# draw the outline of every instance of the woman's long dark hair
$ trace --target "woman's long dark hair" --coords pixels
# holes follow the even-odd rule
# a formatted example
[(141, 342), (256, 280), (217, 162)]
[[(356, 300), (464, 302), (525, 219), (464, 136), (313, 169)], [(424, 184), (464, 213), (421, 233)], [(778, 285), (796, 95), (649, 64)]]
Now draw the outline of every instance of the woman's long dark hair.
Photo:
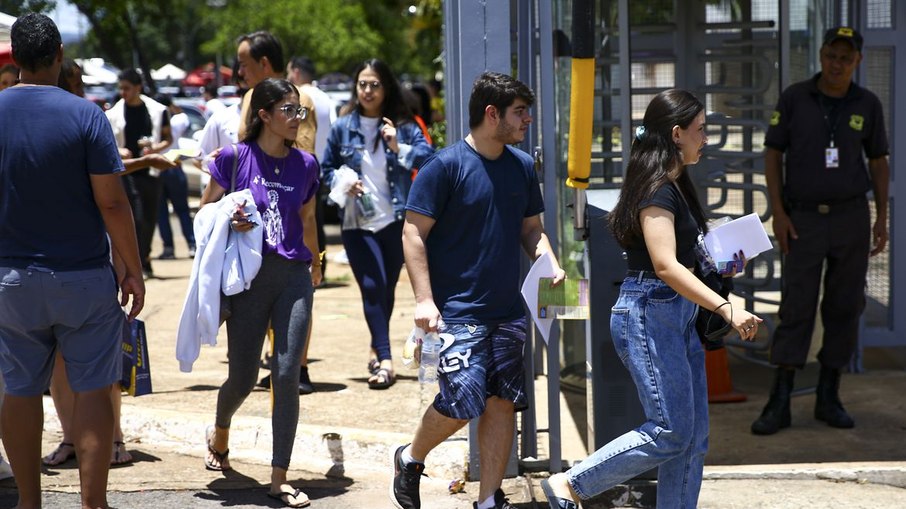
[[(285, 98), (286, 95), (292, 94), (298, 97), (298, 91), (290, 82), (284, 79), (267, 78), (254, 87), (248, 112), (246, 136), (241, 141), (247, 143), (256, 140), (260, 135), (263, 128), (264, 124), (258, 114), (259, 110), (273, 111), (274, 106)], [(291, 146), (294, 140), (286, 140), (286, 145)]]
[(370, 69), (377, 74), (384, 90), (384, 99), (381, 105), (381, 116), (389, 118), (396, 125), (414, 121), (412, 113), (404, 101), (399, 83), (387, 64), (378, 59), (369, 59), (358, 65), (353, 74), (352, 93), (351, 100), (342, 108), (340, 114), (344, 115), (355, 111), (362, 112), (357, 93), (359, 76), (364, 69)]
[(78, 95), (76, 91), (71, 89), (69, 81), (75, 74), (77, 71), (80, 72), (82, 71), (81, 67), (72, 59), (67, 57), (63, 59), (58, 80), (58, 86), (70, 93)]
[(661, 186), (670, 184), (673, 176), (686, 200), (701, 231), (707, 231), (705, 215), (687, 171), (676, 172), (682, 165), (682, 152), (672, 138), (672, 132), (674, 125), (686, 129), (704, 108), (703, 104), (692, 94), (684, 90), (672, 89), (660, 93), (652, 99), (646, 111), (643, 122), (644, 132), (634, 138), (619, 200), (608, 216), (609, 225), (619, 244), (625, 248), (642, 238), (641, 225), (639, 219), (639, 205), (653, 195)]

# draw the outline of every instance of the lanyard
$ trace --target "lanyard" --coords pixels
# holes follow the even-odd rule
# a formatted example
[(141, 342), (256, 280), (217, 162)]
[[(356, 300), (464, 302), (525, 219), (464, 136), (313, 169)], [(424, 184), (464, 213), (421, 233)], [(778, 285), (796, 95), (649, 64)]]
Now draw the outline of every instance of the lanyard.
[[(830, 139), (830, 146), (832, 149), (835, 145), (835, 134), (840, 118), (839, 110), (843, 103), (844, 98), (834, 99), (830, 98), (823, 93), (819, 93), (819, 103), (822, 109), (824, 122), (829, 131)], [(833, 124), (831, 124), (830, 115), (833, 114)]]

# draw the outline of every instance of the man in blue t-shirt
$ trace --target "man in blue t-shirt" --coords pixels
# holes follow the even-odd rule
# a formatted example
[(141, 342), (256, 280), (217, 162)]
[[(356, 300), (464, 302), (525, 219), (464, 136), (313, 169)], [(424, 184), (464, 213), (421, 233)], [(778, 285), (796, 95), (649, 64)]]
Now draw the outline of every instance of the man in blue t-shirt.
[[(526, 321), (519, 292), (520, 275), (519, 252), (521, 246), (533, 260), (552, 251), (539, 216), (545, 207), (531, 156), (508, 145), (521, 142), (532, 120), (529, 111), (535, 96), (526, 85), (504, 74), (486, 72), (476, 80), (469, 101), (470, 132), (465, 139), (437, 153), (424, 164), (409, 193), (403, 235), (405, 261), (416, 299), (415, 324), (427, 332), (439, 332), (442, 342), (439, 371), (440, 392), (422, 419), (411, 445), (399, 447), (394, 454), (394, 476), (390, 499), (399, 509), (419, 509), (419, 481), (427, 454), (472, 419), (480, 416), (479, 435), (482, 477), (477, 508), (511, 508), (500, 487), (511, 450), (516, 411), (526, 408), (523, 361), (526, 330)], [(555, 260), (555, 284), (559, 284), (566, 276)]]
[[(106, 488), (113, 441), (113, 410), (110, 387), (121, 378), (121, 349), (124, 315), (120, 307), (131, 299), (130, 320), (141, 311), (145, 292), (131, 210), (118, 175), (124, 169), (109, 125), (99, 107), (57, 87), (63, 52), (59, 31), (47, 16), (31, 13), (19, 18), (11, 28), (12, 57), (21, 68), (21, 83), (0, 93), (0, 107), (6, 124), (16, 128), (0, 130), (0, 262), (0, 365), (7, 392), (1, 413), (5, 445), (19, 492), (18, 508), (41, 507), (39, 447), (43, 420), (42, 394), (48, 387), (57, 349), (61, 352), (75, 396), (72, 425), (81, 480), (82, 507), (107, 507)], [(120, 283), (121, 299), (117, 298), (117, 285), (110, 259), (110, 243), (125, 263), (125, 275)]]

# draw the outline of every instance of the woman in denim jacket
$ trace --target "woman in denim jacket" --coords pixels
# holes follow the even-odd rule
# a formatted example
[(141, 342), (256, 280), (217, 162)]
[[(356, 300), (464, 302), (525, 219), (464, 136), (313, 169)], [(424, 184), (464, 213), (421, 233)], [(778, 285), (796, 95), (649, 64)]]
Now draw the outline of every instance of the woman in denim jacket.
[(403, 261), (401, 234), (406, 202), (412, 179), (412, 169), (421, 165), (433, 152), (403, 101), (399, 84), (386, 64), (376, 58), (361, 63), (354, 74), (355, 95), (342, 111), (343, 115), (332, 126), (321, 166), (324, 180), (330, 187), (341, 186), (347, 194), (345, 206), (341, 212), (343, 220), (342, 238), (348, 259), (362, 294), (364, 312), (371, 336), (371, 352), (368, 367), (371, 376), (367, 382), (372, 389), (386, 389), (395, 383), (389, 337), (389, 324), (394, 302), (394, 292)]

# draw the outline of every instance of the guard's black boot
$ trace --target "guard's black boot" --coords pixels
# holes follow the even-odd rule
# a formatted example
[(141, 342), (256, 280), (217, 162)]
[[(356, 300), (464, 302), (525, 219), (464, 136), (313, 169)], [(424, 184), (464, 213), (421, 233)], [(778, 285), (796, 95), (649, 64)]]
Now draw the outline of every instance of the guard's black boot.
[(790, 398), (793, 386), (795, 371), (781, 367), (777, 369), (774, 384), (768, 401), (759, 418), (751, 426), (752, 433), (758, 435), (771, 435), (783, 428), (789, 427), (791, 423)]
[(847, 413), (843, 407), (838, 395), (840, 379), (840, 370), (828, 368), (822, 366), (820, 372), (818, 385), (816, 389), (816, 403), (814, 413), (814, 417), (819, 420), (824, 421), (831, 427), (840, 428), (854, 428), (854, 421)]

